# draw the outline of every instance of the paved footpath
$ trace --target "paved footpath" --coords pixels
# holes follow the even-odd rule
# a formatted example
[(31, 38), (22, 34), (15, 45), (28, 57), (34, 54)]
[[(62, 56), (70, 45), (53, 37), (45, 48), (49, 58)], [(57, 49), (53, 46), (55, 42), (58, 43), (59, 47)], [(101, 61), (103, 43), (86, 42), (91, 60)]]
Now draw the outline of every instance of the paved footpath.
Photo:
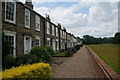
[(71, 57), (66, 58), (64, 57), (53, 57), (53, 61), (56, 61), (51, 64), (52, 70), (52, 74), (53, 72), (52, 77), (55, 78), (100, 78), (97, 73), (95, 69), (95, 67), (93, 63), (93, 60), (88, 51), (85, 47), (85, 46), (83, 47), (78, 51)]

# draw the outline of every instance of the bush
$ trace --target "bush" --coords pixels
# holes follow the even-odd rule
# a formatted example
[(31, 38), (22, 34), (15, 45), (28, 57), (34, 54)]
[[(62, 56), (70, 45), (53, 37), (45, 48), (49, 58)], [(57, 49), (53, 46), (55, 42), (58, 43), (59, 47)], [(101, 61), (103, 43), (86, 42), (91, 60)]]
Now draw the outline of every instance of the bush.
[(37, 58), (34, 54), (23, 54), (25, 55), (21, 55), (16, 58), (15, 62), (15, 66), (19, 66), (23, 64), (23, 65), (27, 64), (31, 64), (34, 63), (39, 62), (38, 56)]
[(5, 36), (3, 32), (2, 35), (2, 59), (4, 59), (6, 55), (7, 56), (9, 53), (10, 55), (10, 48), (9, 43), (6, 39), (5, 41)]
[(12, 67), (12, 65), (13, 67), (15, 63), (15, 59), (13, 55), (14, 54), (9, 54), (6, 56), (5, 57), (3, 61), (3, 69), (8, 69)]
[(67, 52), (67, 56), (71, 56), (73, 53), (72, 49), (68, 49)]
[(75, 46), (76, 50), (79, 50), (80, 48), (81, 47), (77, 45)]
[(44, 46), (50, 53), (52, 57), (54, 55), (55, 53), (55, 52), (52, 47), (48, 46)]
[(75, 52), (77, 51), (75, 47), (72, 48), (73, 53), (77, 53)]
[(64, 52), (66, 50), (62, 49), (61, 48), (60, 52)]
[(39, 59), (39, 61), (48, 61), (51, 57), (51, 55), (46, 48), (42, 46), (43, 47), (35, 47), (31, 49), (30, 54), (32, 54), (36, 55)]
[(32, 79), (35, 78), (50, 78), (51, 76), (51, 69), (49, 64), (43, 63), (34, 63), (36, 64), (28, 65), (20, 66), (18, 67), (9, 69), (2, 72), (2, 78), (4, 79), (8, 78), (7, 79), (9, 78), (11, 79), (24, 78)]

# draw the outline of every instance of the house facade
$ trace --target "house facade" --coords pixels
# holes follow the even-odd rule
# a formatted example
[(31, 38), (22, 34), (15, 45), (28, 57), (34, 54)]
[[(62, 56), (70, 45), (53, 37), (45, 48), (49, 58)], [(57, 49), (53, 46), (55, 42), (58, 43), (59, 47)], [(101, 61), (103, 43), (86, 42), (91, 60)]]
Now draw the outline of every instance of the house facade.
[[(35, 11), (33, 9), (34, 6), (33, 6), (32, 2), (29, 2), (26, 0), (25, 4), (21, 3), (23, 2), (14, 2), (14, 0), (9, 1), (11, 2), (2, 2), (2, 27), (3, 27), (2, 31), (4, 32), (5, 36), (5, 40), (9, 41), (10, 49), (12, 51), (9, 51), (15, 55), (13, 56), (18, 56), (22, 54), (28, 54), (33, 47), (36, 47), (46, 45), (50, 46), (56, 51), (58, 51), (62, 49), (65, 49), (65, 45), (67, 48), (74, 47), (72, 46), (71, 46), (73, 41), (76, 41), (74, 40), (72, 40), (72, 35), (65, 30), (67, 29), (62, 29), (60, 24), (56, 25), (57, 24), (52, 23), (49, 17), (49, 15), (46, 16), (46, 18), (42, 16)], [(74, 46), (77, 45), (77, 41), (76, 44)], [(75, 36), (73, 37), (76, 39)]]

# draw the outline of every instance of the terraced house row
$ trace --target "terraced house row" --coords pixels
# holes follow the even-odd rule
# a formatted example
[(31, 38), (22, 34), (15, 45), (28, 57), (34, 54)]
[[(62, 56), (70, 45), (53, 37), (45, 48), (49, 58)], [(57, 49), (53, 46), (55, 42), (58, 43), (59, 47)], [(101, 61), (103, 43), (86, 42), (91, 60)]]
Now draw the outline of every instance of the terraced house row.
[(62, 49), (69, 48), (70, 48), (76, 45), (81, 42), (79, 37), (76, 37), (72, 34), (67, 32), (65, 28), (62, 28), (60, 24), (55, 25), (57, 24), (52, 23), (48, 15), (45, 17), (41, 16), (40, 14), (33, 10), (33, 5), (31, 1), (32, 0), (26, 0), (25, 4), (21, 2), (17, 1), (16, 3), (14, 0), (8, 0), (10, 1), (2, 2), (2, 23), (3, 31), (5, 35), (5, 39), (9, 41), (9, 44), (11, 49), (11, 53), (15, 54), (13, 55), (15, 56), (19, 56), (21, 54), (28, 54), (30, 51), (32, 47), (40, 46), (44, 45), (48, 45), (52, 47), (55, 51), (58, 51)]

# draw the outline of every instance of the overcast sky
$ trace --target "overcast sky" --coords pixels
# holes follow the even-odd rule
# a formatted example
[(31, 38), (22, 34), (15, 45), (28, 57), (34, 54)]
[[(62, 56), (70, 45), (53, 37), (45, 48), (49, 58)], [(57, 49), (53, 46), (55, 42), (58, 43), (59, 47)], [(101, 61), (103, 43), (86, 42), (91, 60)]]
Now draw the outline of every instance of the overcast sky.
[[(115, 33), (118, 32), (118, 3), (116, 2), (85, 2), (81, 1), (71, 2), (44, 2), (40, 1), (42, 2), (33, 2), (34, 6), (34, 10), (41, 14), (41, 15), (45, 16), (46, 13), (50, 15), (51, 21), (56, 24), (59, 23), (60, 23), (63, 25), (61, 26), (66, 28), (68, 32), (72, 33), (76, 36), (78, 36), (82, 37), (84, 35), (89, 35), (97, 37), (110, 37), (114, 36)], [(23, 2), (26, 0), (19, 0)]]

